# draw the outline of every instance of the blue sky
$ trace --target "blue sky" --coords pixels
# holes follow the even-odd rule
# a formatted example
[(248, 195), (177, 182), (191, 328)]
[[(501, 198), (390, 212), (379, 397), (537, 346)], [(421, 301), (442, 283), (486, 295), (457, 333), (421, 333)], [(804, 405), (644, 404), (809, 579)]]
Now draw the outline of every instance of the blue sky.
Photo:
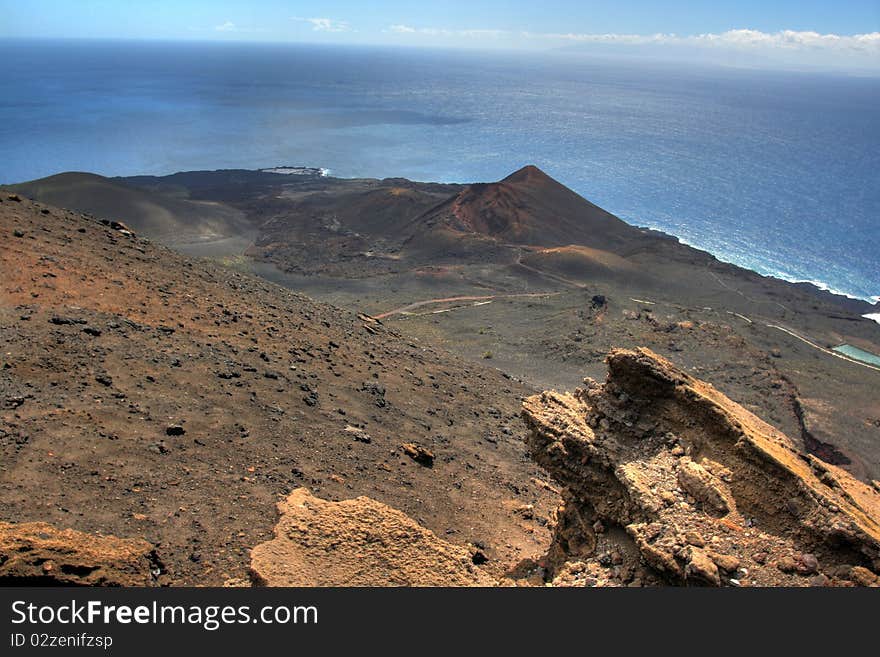
[(656, 55), (671, 54), (708, 59), (733, 59), (769, 63), (802, 62), (833, 67), (880, 68), (880, 0), (725, 0), (707, 1), (663, 0), (447, 0), (443, 2), (332, 0), (317, 2), (295, 2), (279, 0), (153, 0), (147, 3), (118, 0), (0, 0), (0, 36), (211, 40), (220, 41), (272, 41), (516, 49), (564, 49)]

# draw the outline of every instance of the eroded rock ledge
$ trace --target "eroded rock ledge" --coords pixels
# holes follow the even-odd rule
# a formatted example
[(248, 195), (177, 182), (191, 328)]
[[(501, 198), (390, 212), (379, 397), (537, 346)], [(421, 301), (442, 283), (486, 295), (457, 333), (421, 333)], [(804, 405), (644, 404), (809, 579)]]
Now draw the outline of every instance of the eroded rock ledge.
[(112, 536), (98, 536), (69, 529), (61, 530), (45, 522), (15, 523), (0, 522), (0, 585), (103, 586), (135, 586), (140, 587), (154, 585), (163, 568), (151, 544), (139, 538), (119, 538)]
[(705, 383), (696, 380), (646, 348), (633, 351), (614, 350), (607, 358), (609, 373), (603, 386), (589, 379), (571, 395), (548, 391), (528, 398), (523, 407), (533, 458), (564, 487), (555, 538), (546, 558), (532, 567), (520, 566), (518, 575), (560, 584), (589, 585), (624, 585), (685, 584), (778, 586), (877, 584), (880, 570), (880, 493), (837, 467), (798, 451), (791, 440)]

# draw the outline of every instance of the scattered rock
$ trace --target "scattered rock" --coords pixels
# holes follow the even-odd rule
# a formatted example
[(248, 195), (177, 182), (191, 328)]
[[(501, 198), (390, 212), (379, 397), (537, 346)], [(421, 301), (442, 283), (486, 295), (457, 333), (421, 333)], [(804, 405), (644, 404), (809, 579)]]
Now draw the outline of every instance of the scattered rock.
[(385, 398), (386, 388), (376, 383), (368, 381), (363, 383), (361, 387), (361, 390), (370, 394), (374, 397), (376, 406), (383, 408), (387, 406), (387, 401)]
[(49, 320), (50, 323), (56, 325), (63, 325), (82, 324), (86, 322), (83, 320), (57, 315), (53, 315)]
[(123, 234), (127, 236), (133, 236), (135, 233), (127, 225), (122, 222), (114, 220), (111, 220), (109, 223), (110, 228)]
[(816, 557), (812, 554), (808, 553), (804, 553), (799, 556), (797, 569), (799, 573), (806, 574), (813, 574), (818, 572), (819, 565)]
[(354, 440), (367, 444), (371, 444), (372, 440), (371, 436), (364, 430), (360, 428), (351, 425), (347, 425), (344, 430), (347, 433), (351, 435)]
[(421, 465), (429, 468), (433, 467), (435, 457), (432, 452), (414, 443), (404, 443), (401, 447), (406, 455)]
[(809, 586), (814, 587), (826, 587), (832, 585), (831, 579), (821, 573), (810, 577), (809, 582)]
[(693, 547), (688, 549), (687, 558), (687, 563), (685, 567), (685, 574), (686, 578), (699, 581), (714, 586), (720, 586), (720, 577), (717, 566), (710, 558), (706, 552), (699, 548)]
[(880, 586), (880, 577), (869, 570), (861, 566), (856, 566), (851, 568), (849, 575), (852, 581), (861, 586), (872, 587), (876, 587)]
[(724, 492), (721, 487), (722, 483), (704, 468), (687, 457), (682, 457), (679, 462), (678, 481), (686, 492), (713, 511), (721, 515), (728, 513), (730, 509)]
[(712, 551), (706, 551), (709, 557), (720, 569), (729, 573), (735, 573), (739, 568), (741, 563), (739, 558), (733, 555), (719, 553)]
[(784, 573), (793, 573), (798, 569), (798, 564), (793, 558), (789, 557), (781, 557), (776, 563), (777, 569)]

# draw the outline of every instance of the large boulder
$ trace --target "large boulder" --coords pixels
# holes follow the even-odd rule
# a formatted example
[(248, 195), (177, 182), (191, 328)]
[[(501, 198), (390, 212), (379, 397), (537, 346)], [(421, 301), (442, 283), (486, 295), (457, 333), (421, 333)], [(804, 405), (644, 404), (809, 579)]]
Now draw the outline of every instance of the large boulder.
[(314, 497), (306, 488), (298, 488), (278, 505), (280, 519), (274, 530), (274, 539), (256, 546), (251, 554), (251, 573), (254, 584), (273, 586), (493, 586), (497, 581), (474, 565), (469, 549), (446, 542), (399, 511), (366, 497), (334, 502)]

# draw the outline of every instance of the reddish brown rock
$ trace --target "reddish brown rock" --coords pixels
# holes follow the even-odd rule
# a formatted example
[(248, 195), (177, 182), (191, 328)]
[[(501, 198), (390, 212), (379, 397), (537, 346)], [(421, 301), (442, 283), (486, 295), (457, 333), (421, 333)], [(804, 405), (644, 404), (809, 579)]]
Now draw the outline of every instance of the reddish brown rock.
[(255, 584), (273, 586), (495, 586), (497, 581), (474, 565), (473, 555), (466, 548), (446, 542), (399, 511), (366, 497), (334, 502), (314, 497), (304, 487), (293, 491), (278, 507), (281, 516), (274, 530), (275, 538), (257, 546), (251, 552), (251, 574)]
[(432, 452), (414, 443), (404, 443), (401, 447), (405, 454), (418, 463), (426, 467), (433, 467), (435, 457)]
[(70, 529), (60, 530), (47, 523), (37, 522), (15, 524), (0, 522), (0, 585), (28, 585), (145, 586), (153, 585), (158, 562), (151, 544), (141, 539), (127, 539), (89, 534)]

